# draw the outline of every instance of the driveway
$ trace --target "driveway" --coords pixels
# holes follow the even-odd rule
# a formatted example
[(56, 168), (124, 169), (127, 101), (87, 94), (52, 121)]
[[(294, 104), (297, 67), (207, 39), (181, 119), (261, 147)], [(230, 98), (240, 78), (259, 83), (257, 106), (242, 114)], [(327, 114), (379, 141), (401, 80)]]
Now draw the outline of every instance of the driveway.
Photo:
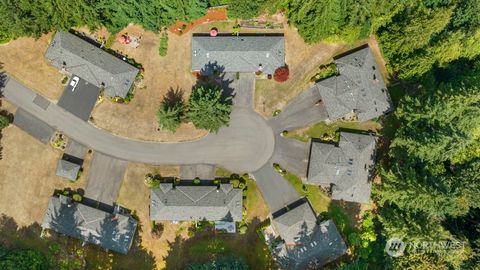
[(270, 212), (273, 213), (283, 208), (293, 202), (301, 198), (300, 196), (288, 181), (282, 176), (274, 170), (272, 164), (274, 163), (270, 161), (258, 170), (252, 173), (253, 176), (265, 200), (269, 207)]
[(281, 165), (285, 169), (300, 177), (306, 177), (309, 155), (309, 143), (299, 141), (295, 139), (290, 139), (284, 138), (279, 135), (276, 135), (275, 140), (275, 149), (272, 161)]
[(87, 178), (87, 186), (85, 192), (85, 197), (108, 205), (112, 205), (116, 201), (124, 176), (126, 170), (127, 162), (123, 160), (116, 159), (100, 153), (94, 153), (89, 171), (89, 174)]
[(18, 109), (15, 114), (13, 124), (20, 128), (20, 129), (24, 131), (31, 136), (35, 138), (44, 144), (47, 144), (55, 130), (33, 115), (21, 109)]
[(288, 104), (277, 117), (270, 119), (269, 123), (276, 134), (285, 130), (293, 130), (307, 126), (311, 124), (323, 121), (327, 119), (328, 115), (323, 103), (318, 104), (318, 101), (322, 99), (316, 86), (314, 86), (299, 95)]
[[(63, 93), (57, 105), (61, 107), (83, 120), (86, 121), (88, 120), (94, 107), (101, 89), (80, 78), (78, 83), (76, 87), (74, 88), (70, 85), (71, 79), (65, 88)], [(72, 79), (76, 76), (73, 74)]]
[(250, 109), (235, 106), (232, 112), (230, 125), (221, 129), (217, 134), (211, 134), (197, 141), (178, 143), (165, 143), (141, 141), (116, 136), (106, 131), (97, 128), (82, 120), (55, 104), (50, 104), (45, 110), (34, 103), (37, 94), (11, 78), (6, 85), (3, 92), (6, 99), (13, 104), (33, 115), (48, 125), (62, 132), (79, 143), (91, 149), (118, 159), (157, 165), (210, 164), (215, 164), (237, 173), (258, 171), (270, 158), (274, 150), (274, 136), (272, 130), (263, 118)]
[(252, 109), (253, 107), (253, 100), (255, 84), (255, 73), (239, 73), (239, 79), (235, 79), (235, 74), (228, 75), (234, 80), (230, 83), (229, 87), (233, 88), (233, 92), (234, 98), (233, 100), (236, 107), (240, 107)]

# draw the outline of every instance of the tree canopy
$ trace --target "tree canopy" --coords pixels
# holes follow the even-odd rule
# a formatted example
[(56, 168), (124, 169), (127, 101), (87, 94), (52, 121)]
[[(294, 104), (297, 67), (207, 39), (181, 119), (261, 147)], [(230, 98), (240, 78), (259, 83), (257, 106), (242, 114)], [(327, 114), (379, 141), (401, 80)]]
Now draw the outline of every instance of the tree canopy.
[(49, 265), (47, 260), (45, 256), (41, 253), (37, 251), (27, 249), (25, 250), (8, 250), (0, 246), (0, 269), (9, 270), (45, 270), (49, 269)]
[(206, 87), (202, 86), (194, 89), (189, 99), (189, 109), (186, 114), (187, 118), (198, 128), (205, 129), (216, 133), (223, 126), (228, 126), (230, 119), (230, 114), (232, 110), (232, 97), (222, 97), (223, 92), (221, 88), (215, 86), (211, 87)]

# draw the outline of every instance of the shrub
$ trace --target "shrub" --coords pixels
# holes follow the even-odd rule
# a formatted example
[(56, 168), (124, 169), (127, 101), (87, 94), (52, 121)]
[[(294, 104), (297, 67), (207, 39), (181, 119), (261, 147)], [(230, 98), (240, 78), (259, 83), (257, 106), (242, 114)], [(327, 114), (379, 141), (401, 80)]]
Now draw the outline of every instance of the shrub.
[(232, 183), (233, 188), (238, 188), (240, 184), (240, 180), (238, 179), (231, 179), (230, 182), (231, 185)]
[(161, 176), (159, 175), (155, 175), (148, 173), (150, 174), (146, 174), (144, 178), (145, 185), (150, 188), (155, 188), (159, 187), (160, 183)]
[(282, 66), (284, 67), (277, 68), (274, 73), (274, 80), (278, 82), (285, 82), (289, 77), (289, 70), (288, 66)]
[(73, 200), (77, 202), (81, 202), (82, 200), (82, 196), (79, 194), (74, 194), (72, 197)]
[(239, 235), (240, 234), (246, 234), (248, 229), (248, 227), (244, 224), (238, 228)]
[(0, 129), (2, 129), (6, 127), (10, 124), (10, 120), (7, 116), (3, 115), (0, 115)]
[(239, 183), (238, 187), (243, 190), (246, 186), (245, 183), (241, 182), (242, 183)]
[(199, 185), (201, 182), (202, 181), (198, 178), (195, 178), (193, 181), (193, 182), (195, 185)]
[(319, 72), (314, 75), (311, 79), (312, 83), (314, 81), (318, 81), (332, 76), (336, 74), (337, 72), (336, 66), (335, 63), (328, 63), (330, 64), (322, 65), (319, 68)]
[(168, 51), (168, 34), (164, 32), (165, 33), (162, 33), (160, 38), (159, 53), (160, 56), (166, 56)]
[(274, 116), (272, 117), (274, 117), (280, 114), (281, 112), (281, 110), (275, 110), (272, 115)]
[(65, 75), (61, 82), (63, 85), (67, 83), (68, 79), (67, 75), (66, 77)]

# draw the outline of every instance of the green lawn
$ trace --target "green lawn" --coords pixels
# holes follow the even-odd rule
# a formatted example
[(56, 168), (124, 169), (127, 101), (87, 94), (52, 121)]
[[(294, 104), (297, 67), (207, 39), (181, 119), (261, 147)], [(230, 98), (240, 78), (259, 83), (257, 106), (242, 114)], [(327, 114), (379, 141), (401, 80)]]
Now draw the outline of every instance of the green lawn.
[(334, 139), (338, 141), (338, 134), (335, 133), (341, 129), (348, 129), (366, 131), (371, 130), (375, 131), (380, 130), (381, 126), (378, 122), (370, 121), (359, 123), (361, 122), (343, 121), (336, 121), (336, 122), (329, 124), (322, 122), (315, 124), (311, 126), (306, 129), (294, 131), (289, 133), (286, 137), (293, 138), (303, 141), (307, 141), (311, 138), (322, 138), (325, 133), (336, 138)]

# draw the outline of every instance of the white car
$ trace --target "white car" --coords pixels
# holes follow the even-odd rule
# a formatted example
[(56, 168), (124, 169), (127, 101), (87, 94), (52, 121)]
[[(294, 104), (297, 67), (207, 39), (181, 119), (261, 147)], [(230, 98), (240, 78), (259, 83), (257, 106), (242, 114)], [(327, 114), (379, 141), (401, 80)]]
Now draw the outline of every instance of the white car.
[(72, 89), (71, 91), (73, 92), (75, 89), (79, 81), (79, 77), (75, 76), (74, 76), (70, 82), (70, 87), (71, 85)]

